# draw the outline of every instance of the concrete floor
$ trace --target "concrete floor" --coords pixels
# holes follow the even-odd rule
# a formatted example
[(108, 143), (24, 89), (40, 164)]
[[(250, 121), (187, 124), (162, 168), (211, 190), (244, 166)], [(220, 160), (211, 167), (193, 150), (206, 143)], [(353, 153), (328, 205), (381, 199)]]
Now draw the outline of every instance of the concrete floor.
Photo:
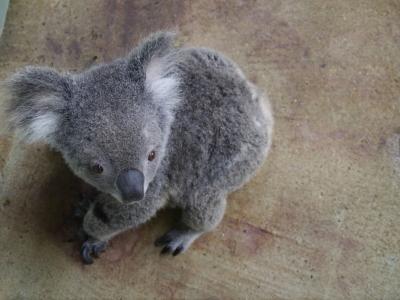
[(179, 257), (161, 257), (151, 243), (172, 223), (168, 212), (138, 230), (127, 232), (113, 241), (109, 250), (93, 266), (83, 266), (78, 257), (76, 244), (67, 242), (64, 220), (71, 202), (77, 197), (79, 182), (69, 171), (58, 154), (52, 152), (42, 145), (24, 146), (5, 134), (4, 117), (0, 119), (0, 299), (183, 299), (400, 299), (400, 179), (400, 2), (387, 0), (341, 1), (252, 1), (207, 1), (63, 1), (51, 0), (31, 1), (13, 0), (11, 4), (4, 32), (0, 42), (0, 80), (26, 64), (40, 64), (73, 71), (126, 54), (138, 39), (155, 30), (169, 28), (181, 30), (181, 40), (189, 44), (216, 48), (236, 60), (252, 80), (267, 90), (274, 107), (276, 123), (273, 147), (268, 160), (257, 177), (241, 190), (231, 195), (226, 215), (218, 229), (197, 241), (189, 252)]

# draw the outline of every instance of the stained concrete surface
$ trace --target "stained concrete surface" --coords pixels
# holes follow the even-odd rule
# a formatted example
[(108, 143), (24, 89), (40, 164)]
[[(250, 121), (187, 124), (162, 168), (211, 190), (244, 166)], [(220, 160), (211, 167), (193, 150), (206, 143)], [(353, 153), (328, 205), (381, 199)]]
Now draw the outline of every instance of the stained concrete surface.
[(50, 65), (57, 68), (73, 71), (126, 54), (139, 38), (159, 29), (180, 29), (182, 43), (216, 48), (236, 60), (252, 80), (267, 91), (274, 108), (276, 124), (273, 148), (267, 162), (258, 175), (241, 190), (231, 195), (226, 215), (218, 229), (197, 241), (189, 252), (179, 257), (161, 257), (151, 243), (171, 224), (171, 214), (165, 213), (140, 229), (130, 231), (112, 241), (110, 248), (92, 267), (80, 264), (76, 245), (67, 241), (64, 221), (71, 203), (76, 199), (80, 183), (67, 168), (58, 154), (41, 145), (24, 146), (5, 133), (3, 116), (0, 121), (0, 298), (5, 299), (269, 299), (400, 299), (400, 215), (399, 198), (400, 186), (400, 2), (377, 0), (353, 1), (252, 1), (173, 1), (61, 1), (51, 0), (31, 1), (13, 0), (11, 4), (4, 32), (0, 42), (0, 80), (26, 64)]

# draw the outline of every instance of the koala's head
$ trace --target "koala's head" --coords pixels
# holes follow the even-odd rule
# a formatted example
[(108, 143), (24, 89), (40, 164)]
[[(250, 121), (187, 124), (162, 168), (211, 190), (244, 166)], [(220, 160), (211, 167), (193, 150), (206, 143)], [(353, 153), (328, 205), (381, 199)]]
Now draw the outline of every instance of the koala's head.
[(175, 54), (172, 46), (173, 35), (165, 33), (159, 33), (152, 36), (137, 47), (128, 57), (114, 61), (110, 64), (100, 65), (80, 74), (61, 74), (50, 68), (28, 67), (12, 76), (7, 82), (8, 100), (8, 113), (11, 125), (25, 142), (44, 142), (61, 152), (66, 162), (77, 175), (101, 191), (112, 195), (121, 202), (129, 203), (143, 198), (149, 185), (154, 178), (165, 154), (174, 108), (178, 102), (178, 81), (172, 69), (170, 57)]

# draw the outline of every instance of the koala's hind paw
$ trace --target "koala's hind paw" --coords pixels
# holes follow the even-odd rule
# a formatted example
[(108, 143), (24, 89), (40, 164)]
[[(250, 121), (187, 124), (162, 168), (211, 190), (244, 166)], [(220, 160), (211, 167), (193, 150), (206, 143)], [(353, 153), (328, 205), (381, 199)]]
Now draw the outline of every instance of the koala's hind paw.
[(190, 229), (172, 229), (162, 236), (155, 241), (155, 247), (164, 246), (160, 254), (167, 254), (172, 253), (173, 257), (187, 250), (197, 237), (199, 237), (201, 233), (194, 231)]
[(82, 244), (80, 253), (84, 264), (92, 264), (93, 262), (93, 256), (97, 258), (101, 252), (104, 252), (107, 246), (107, 242), (103, 241), (98, 241), (88, 240)]

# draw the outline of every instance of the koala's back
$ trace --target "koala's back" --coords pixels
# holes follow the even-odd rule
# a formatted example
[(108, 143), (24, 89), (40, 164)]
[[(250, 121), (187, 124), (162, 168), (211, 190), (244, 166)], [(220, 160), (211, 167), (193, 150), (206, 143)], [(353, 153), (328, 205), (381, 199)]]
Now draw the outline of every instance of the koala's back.
[(272, 123), (272, 118), (268, 100), (261, 97), (252, 84), (247, 81), (242, 73), (235, 64), (217, 52), (207, 49), (182, 49), (177, 55), (177, 68), (181, 83), (182, 100), (175, 114), (175, 120), (172, 127), (169, 148), (169, 176), (173, 190), (184, 198), (196, 192), (202, 192), (210, 189), (228, 193), (236, 189), (248, 180), (265, 158), (271, 143)]

